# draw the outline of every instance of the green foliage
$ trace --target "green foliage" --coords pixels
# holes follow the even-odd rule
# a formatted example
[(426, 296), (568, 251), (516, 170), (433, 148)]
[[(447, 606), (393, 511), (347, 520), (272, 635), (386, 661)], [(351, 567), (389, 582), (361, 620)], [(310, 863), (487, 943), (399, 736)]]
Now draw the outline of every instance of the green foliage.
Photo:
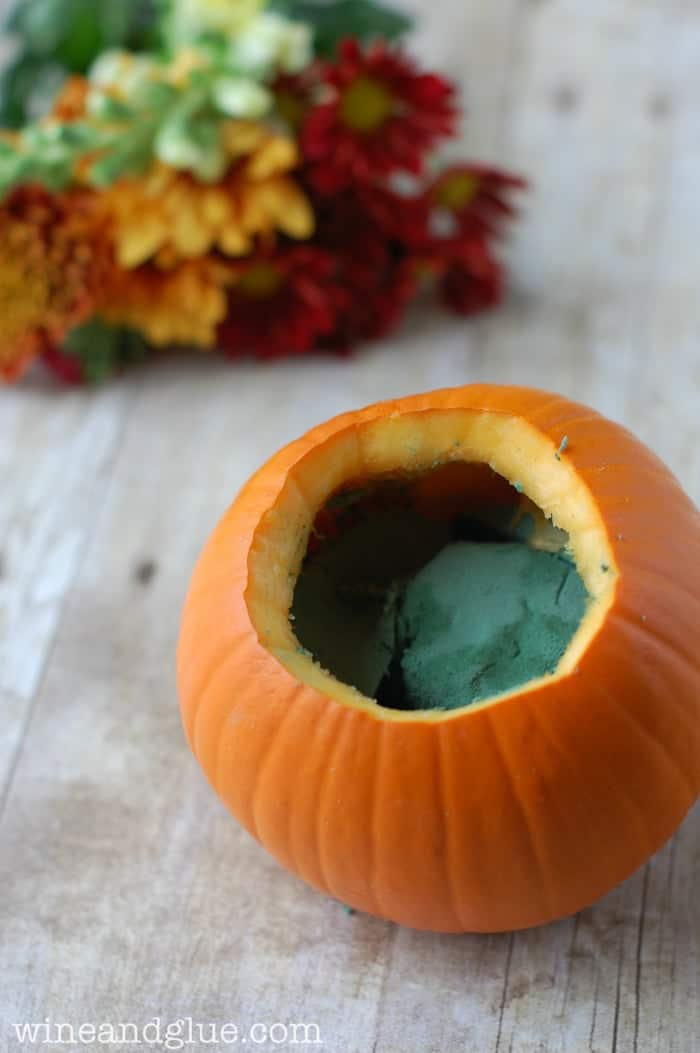
[(159, 0), (16, 0), (0, 29), (0, 33), (12, 36), (16, 42), (16, 53), (0, 77), (0, 126), (19, 127), (50, 106), (53, 96), (68, 73), (84, 73), (100, 53), (111, 48), (126, 48), (137, 51), (157, 48)]
[[(263, 81), (247, 69), (226, 36), (219, 34), (197, 40), (206, 63), (176, 85), (169, 80), (167, 60), (155, 53), (138, 55), (139, 49), (154, 48), (169, 8), (165, 0), (19, 0), (5, 26), (19, 37), (20, 49), (0, 85), (0, 119), (11, 125), (25, 122), (16, 140), (0, 148), (0, 198), (19, 183), (34, 182), (56, 191), (69, 185), (80, 160), (91, 158), (87, 181), (97, 187), (106, 187), (124, 175), (139, 175), (155, 157), (208, 183), (220, 180), (229, 160), (221, 140), (221, 123), (225, 117), (260, 118), (270, 112), (274, 99)], [(409, 17), (372, 0), (275, 0), (269, 5), (293, 21), (311, 25), (317, 54), (330, 55), (341, 38), (352, 34), (364, 41), (380, 36), (392, 40), (410, 28)], [(112, 51), (97, 63), (108, 83), (119, 84), (119, 99), (95, 84), (91, 87), (86, 118), (60, 126), (56, 121), (26, 123), (27, 110), (35, 108), (37, 96), (51, 98), (68, 70), (84, 72), (104, 50)], [(113, 56), (120, 46), (137, 53), (130, 60)]]
[[(79, 161), (88, 157), (92, 160), (84, 177), (89, 184), (102, 189), (124, 176), (141, 174), (156, 157), (177, 169), (190, 172), (202, 182), (216, 182), (222, 177), (229, 162), (221, 137), (222, 120), (230, 114), (230, 96), (221, 96), (220, 83), (231, 71), (215, 52), (210, 57), (210, 64), (192, 71), (187, 81), (177, 87), (163, 79), (168, 69), (163, 63), (149, 62), (133, 76), (129, 86), (117, 67), (113, 75), (120, 82), (125, 97), (116, 100), (96, 86), (89, 95), (87, 118), (64, 124), (42, 121), (26, 126), (14, 142), (0, 142), (0, 198), (20, 183), (37, 183), (55, 191), (69, 186)], [(255, 83), (242, 81), (264, 97), (256, 100), (257, 116), (272, 105), (272, 97)]]
[(308, 23), (313, 27), (315, 52), (323, 57), (332, 57), (341, 38), (353, 36), (364, 42), (379, 37), (394, 41), (408, 31), (412, 24), (411, 18), (404, 13), (374, 0), (271, 0), (270, 7), (290, 18)]
[(131, 330), (110, 327), (99, 318), (95, 318), (71, 331), (65, 341), (62, 350), (66, 354), (79, 359), (83, 379), (87, 382), (96, 384), (103, 382), (129, 365), (142, 360), (150, 353), (148, 347), (141, 335)]
[(0, 198), (21, 183), (34, 183), (59, 192), (71, 183), (77, 163), (87, 155), (95, 155), (96, 159), (89, 172), (89, 182), (96, 186), (108, 186), (124, 173), (142, 171), (151, 160), (154, 121), (152, 117), (142, 124), (132, 121), (130, 115), (125, 125), (96, 126), (88, 121), (79, 121), (68, 124), (35, 124), (27, 127), (16, 144), (4, 144), (0, 154)]

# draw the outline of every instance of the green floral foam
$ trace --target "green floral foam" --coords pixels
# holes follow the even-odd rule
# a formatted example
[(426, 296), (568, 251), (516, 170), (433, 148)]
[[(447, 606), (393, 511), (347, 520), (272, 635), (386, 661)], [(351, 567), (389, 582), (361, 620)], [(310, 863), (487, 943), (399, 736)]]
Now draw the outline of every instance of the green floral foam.
[(521, 543), (486, 544), (459, 542), (448, 545), (407, 584), (395, 614), (385, 613), (390, 621), (397, 620), (400, 640), (404, 703), (401, 708), (421, 709), (426, 708), (453, 709), (515, 688), (554, 671), (583, 617), (588, 599), (585, 587), (573, 563), (562, 554), (533, 549)]
[(533, 526), (525, 517), (510, 538), (455, 540), (454, 525), (427, 519), (404, 509), (384, 512), (351, 528), (347, 533), (325, 545), (306, 562), (297, 582), (292, 613), (293, 627), (300, 644), (328, 671), (386, 707), (409, 710), (458, 708), (514, 688), (553, 672), (585, 614), (588, 595), (576, 568), (564, 550), (550, 551), (528, 546)]

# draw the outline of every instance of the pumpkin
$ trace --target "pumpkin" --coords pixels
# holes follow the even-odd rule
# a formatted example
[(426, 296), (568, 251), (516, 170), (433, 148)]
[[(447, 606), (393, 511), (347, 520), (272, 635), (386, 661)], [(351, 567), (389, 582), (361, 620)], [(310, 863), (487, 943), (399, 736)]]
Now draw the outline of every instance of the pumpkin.
[[(479, 385), (445, 390), (379, 403), (321, 424), (277, 453), (248, 481), (208, 541), (191, 578), (178, 647), (178, 681), (183, 721), (189, 744), (212, 786), (236, 818), (282, 865), (319, 890), (360, 910), (415, 928), (439, 931), (503, 931), (533, 926), (579, 911), (631, 874), (667, 840), (698, 797), (700, 781), (700, 516), (670, 471), (630, 433), (586, 407), (550, 393), (518, 387)], [(365, 521), (384, 506), (389, 492), (393, 518), (407, 516), (404, 537), (409, 549), (417, 515), (442, 527), (465, 502), (478, 509), (505, 503), (512, 518), (523, 501), (540, 516), (538, 531), (560, 535), (587, 595), (585, 610), (555, 667), (507, 690), (449, 708), (393, 708), (362, 692), (350, 678), (335, 675), (298, 636), (292, 615), (304, 566), (344, 527), (336, 509), (359, 507)]]

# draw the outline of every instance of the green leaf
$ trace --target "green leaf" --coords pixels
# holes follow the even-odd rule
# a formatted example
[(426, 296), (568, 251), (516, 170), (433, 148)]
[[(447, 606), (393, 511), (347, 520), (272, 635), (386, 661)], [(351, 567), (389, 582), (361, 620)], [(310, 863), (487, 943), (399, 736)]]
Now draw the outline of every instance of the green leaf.
[(58, 192), (66, 188), (72, 180), (73, 168), (71, 162), (64, 159), (49, 160), (37, 167), (34, 181), (40, 184), (52, 192)]
[(160, 0), (17, 0), (5, 19), (0, 21), (3, 30), (12, 34), (17, 39), (18, 51), (0, 78), (0, 124), (17, 128), (36, 114), (37, 86), (45, 82), (45, 70), (54, 71), (51, 76), (55, 81), (55, 71), (63, 75), (73, 72), (85, 73), (99, 53), (114, 48), (127, 48), (134, 51), (155, 50), (159, 43), (160, 21)]
[(155, 140), (155, 154), (163, 162), (179, 170), (186, 170), (196, 165), (201, 158), (202, 151), (200, 144), (195, 141), (189, 122), (178, 115), (163, 124), (159, 131)]
[(152, 139), (150, 133), (136, 136), (122, 136), (118, 145), (112, 145), (106, 151), (104, 155), (92, 164), (89, 171), (88, 180), (91, 185), (97, 188), (103, 188), (109, 186), (123, 176), (140, 174), (146, 169), (152, 158)]
[(411, 28), (412, 21), (409, 16), (374, 0), (331, 0), (324, 2), (317, 0), (272, 0), (270, 7), (291, 18), (309, 23), (313, 27), (315, 50), (320, 56), (329, 57), (333, 55), (340, 40), (349, 36), (355, 37), (364, 42), (380, 37), (390, 40), (396, 40)]
[(64, 352), (79, 359), (82, 369), (84, 379), (91, 383), (100, 383), (105, 381), (128, 365), (143, 359), (147, 356), (149, 349), (142, 337), (134, 331), (109, 326), (97, 316), (88, 322), (73, 329), (65, 340), (62, 348)]
[[(36, 114), (38, 107), (38, 96), (37, 85), (41, 86), (46, 80), (47, 73), (55, 75), (58, 68), (52, 64), (48, 65), (44, 60), (26, 54), (18, 57), (5, 68), (0, 75), (0, 125), (7, 128), (19, 128)], [(50, 103), (50, 97), (45, 103)]]
[(195, 153), (189, 166), (195, 178), (205, 183), (216, 183), (222, 178), (230, 163), (230, 159), (221, 139), (220, 123), (216, 116), (201, 114), (192, 118), (186, 123), (187, 135)]
[(82, 121), (76, 121), (65, 124), (57, 125), (57, 141), (72, 149), (93, 149), (99, 145), (100, 133), (93, 125)]
[(26, 159), (18, 155), (0, 157), (0, 201), (15, 187), (28, 180), (30, 173), (30, 167)]
[(0, 18), (0, 30), (9, 34), (15, 35), (20, 31), (19, 27), (21, 23), (23, 14), (21, 0), (14, 0)]
[(55, 49), (56, 57), (70, 70), (83, 73), (88, 69), (95, 55), (100, 53), (106, 44), (101, 31), (99, 12), (100, 4), (96, 4), (90, 0), (74, 0), (71, 22), (65, 29)]
[(175, 86), (162, 82), (151, 80), (147, 80), (132, 89), (129, 96), (130, 103), (137, 108), (147, 109), (156, 113), (164, 113), (179, 96), (178, 90)]
[(131, 110), (125, 103), (115, 98), (97, 91), (93, 91), (88, 94), (87, 109), (89, 115), (99, 121), (116, 122), (127, 120), (131, 115)]
[(65, 30), (62, 24), (64, 14), (59, 3), (54, 0), (40, 0), (38, 2), (20, 5), (19, 17), (14, 30), (27, 39), (33, 52), (43, 54), (52, 54), (59, 45)]

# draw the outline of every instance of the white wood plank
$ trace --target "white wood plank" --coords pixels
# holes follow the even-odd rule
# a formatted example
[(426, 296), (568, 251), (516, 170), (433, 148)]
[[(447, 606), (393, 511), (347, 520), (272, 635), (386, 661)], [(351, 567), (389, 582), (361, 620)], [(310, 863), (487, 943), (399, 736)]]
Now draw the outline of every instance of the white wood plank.
[[(700, 84), (700, 19), (695, 5), (679, 2), (674, 12), (677, 36), (668, 73), (668, 118), (673, 134), (669, 145), (670, 173), (649, 325), (641, 349), (636, 381), (629, 391), (630, 410), (641, 431), (673, 467), (696, 501), (700, 501), (700, 456), (698, 452), (700, 425), (700, 307), (697, 288), (698, 248), (700, 241), (700, 127), (697, 102)], [(635, 973), (627, 979), (635, 1010), (631, 1029), (618, 1048), (623, 1051), (647, 1050), (659, 1053), (697, 1049), (700, 1042), (700, 900), (696, 892), (700, 884), (700, 806), (696, 808), (672, 844), (652, 862), (639, 924), (639, 939)]]
[(119, 442), (125, 408), (123, 394), (118, 384), (95, 401), (91, 392), (62, 391), (45, 383), (28, 381), (19, 389), (0, 391), (0, 695), (6, 732), (0, 754), (0, 789), (9, 774), (55, 634), (63, 602), (75, 576), (110, 482), (110, 467)]
[(642, 434), (672, 466), (696, 501), (700, 504), (700, 454), (698, 439), (700, 416), (700, 301), (697, 282), (700, 235), (700, 121), (697, 102), (700, 89), (700, 16), (694, 4), (680, 4), (675, 16), (676, 34), (672, 62), (668, 64), (667, 120), (673, 132), (669, 143), (670, 176), (665, 196), (665, 209), (656, 266), (651, 315), (640, 348), (635, 383), (629, 388), (630, 410)]
[(0, 687), (13, 691), (21, 698), (32, 698), (56, 624), (60, 605), (74, 577), (82, 551), (95, 522), (100, 497), (109, 485), (109, 469), (119, 440), (124, 402), (118, 385), (95, 401), (90, 392), (63, 392), (38, 385), (3, 391), (3, 419), (0, 460), (3, 500), (0, 509), (0, 537), (2, 541), (2, 572), (0, 576)]
[(24, 732), (27, 716), (27, 701), (8, 692), (0, 690), (0, 813), (6, 788)]

